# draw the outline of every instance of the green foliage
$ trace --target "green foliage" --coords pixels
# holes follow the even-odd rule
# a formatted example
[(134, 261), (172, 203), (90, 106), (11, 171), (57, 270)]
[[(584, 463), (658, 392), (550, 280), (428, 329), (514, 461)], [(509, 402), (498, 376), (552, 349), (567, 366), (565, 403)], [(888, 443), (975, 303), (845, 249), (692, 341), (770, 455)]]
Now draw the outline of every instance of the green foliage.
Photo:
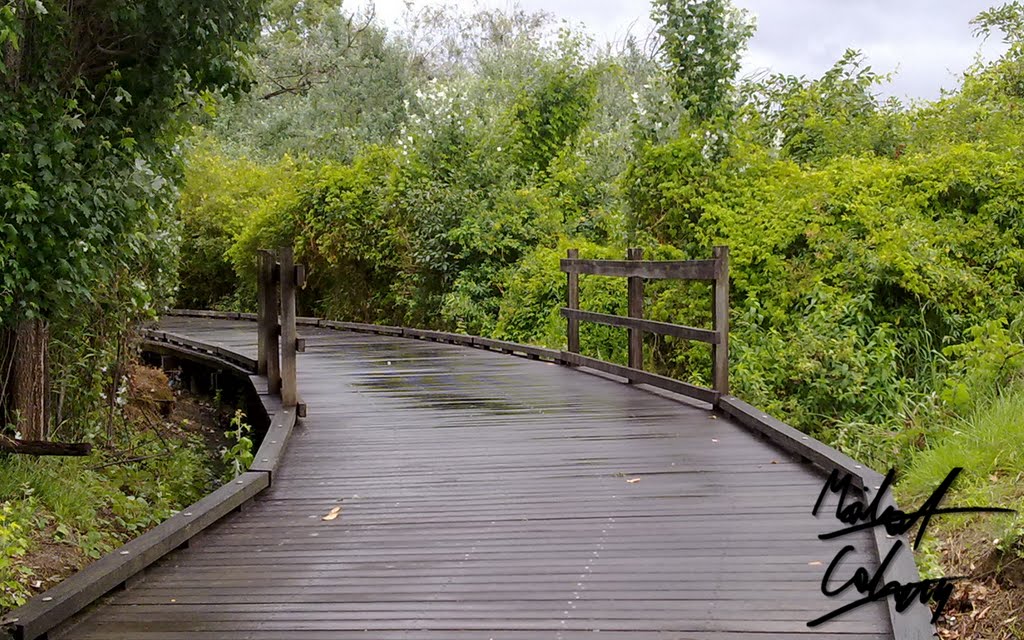
[(397, 305), (389, 288), (396, 277), (404, 249), (404, 239), (395, 232), (396, 211), (386, 203), (386, 196), (395, 168), (396, 159), (393, 151), (370, 147), (356, 158), (351, 166), (325, 165), (303, 190), (291, 213), (296, 222), (295, 239), (299, 253), (310, 266), (310, 296), (315, 298), (317, 311), (331, 315), (364, 318), (389, 311)]
[(515, 128), (510, 142), (521, 166), (545, 169), (564, 147), (572, 143), (587, 122), (592, 110), (596, 87), (596, 70), (586, 67), (579, 58), (579, 43), (571, 41), (565, 33), (561, 59), (540, 62), (529, 84), (513, 103), (511, 115)]
[(946, 404), (959, 413), (967, 413), (1000, 392), (1024, 371), (1024, 345), (1020, 333), (1020, 317), (1009, 328), (1006, 319), (993, 319), (971, 327), (966, 333), (971, 339), (965, 342), (948, 346), (942, 352), (954, 360), (939, 396)]
[(746, 107), (745, 113), (754, 120), (752, 127), (760, 144), (771, 148), (782, 157), (801, 163), (813, 163), (841, 156), (874, 153), (881, 156), (898, 157), (906, 145), (909, 126), (897, 100), (891, 100), (881, 105), (872, 90), (887, 79), (873, 72), (859, 52), (849, 49), (820, 79), (811, 80), (780, 75), (773, 75), (744, 87)]
[(253, 460), (253, 452), (254, 444), (249, 435), (252, 427), (244, 421), (245, 415), (241, 410), (237, 410), (231, 420), (231, 429), (223, 433), (232, 446), (223, 448), (220, 459), (228, 466), (223, 479), (226, 483), (247, 471)]
[(310, 2), (269, 2), (263, 24), (263, 33), (255, 60), (255, 86), (244, 97), (222, 99), (210, 127), (231, 151), (244, 150), (271, 162), (284, 155), (349, 160), (366, 144), (382, 142), (393, 136), (406, 118), (404, 104), (413, 99), (407, 50), (400, 44), (386, 38), (384, 30), (363, 16), (345, 13), (341, 1), (327, 0)]
[(966, 526), (986, 532), (997, 547), (1007, 553), (1024, 557), (1024, 495), (1021, 489), (1021, 481), (1024, 477), (1024, 460), (1018, 453), (1024, 449), (1024, 423), (1020, 418), (1024, 411), (1024, 392), (1018, 379), (1015, 384), (1000, 391), (991, 403), (981, 405), (961, 418), (944, 422), (932, 435), (927, 448), (916, 456), (909, 467), (900, 486), (901, 493), (916, 504), (929, 495), (953, 467), (964, 468), (948, 500), (951, 504), (1006, 507), (1017, 510), (1017, 515), (968, 517), (948, 517), (939, 525), (948, 530)]
[(740, 56), (755, 28), (745, 11), (734, 7), (729, 0), (652, 0), (651, 17), (662, 39), (661, 49), (676, 97), (695, 121), (709, 121), (717, 116), (730, 114), (733, 87), (732, 83), (741, 66)]
[(213, 487), (212, 462), (203, 439), (196, 437), (185, 438), (168, 450), (164, 441), (145, 431), (120, 434), (118, 444), (131, 452), (132, 460), (127, 461), (112, 451), (81, 458), (32, 458), (9, 456), (0, 461), (0, 612), (18, 606), (32, 593), (28, 586), (31, 571), (21, 560), (30, 548), (38, 549), (41, 542), (62, 544), (75, 548), (86, 558), (95, 559), (162, 521), (179, 509), (198, 500)]
[[(623, 252), (577, 239), (562, 238), (556, 246), (539, 248), (524, 257), (507, 277), (507, 285), (501, 300), (497, 322), (492, 333), (498, 338), (518, 342), (534, 342), (552, 348), (564, 348), (566, 344), (566, 323), (559, 311), (566, 301), (566, 278), (559, 268), (559, 261), (566, 257), (567, 248), (579, 248), (581, 257), (589, 259), (620, 258)], [(588, 310), (609, 313), (623, 313), (625, 304), (624, 283), (607, 278), (583, 276), (580, 283), (581, 307)], [(625, 345), (615, 329), (585, 322), (581, 327), (581, 345), (586, 353), (596, 357), (599, 353), (620, 360), (624, 357)]]
[[(181, 228), (181, 274), (175, 303), (183, 308), (235, 308), (244, 305), (237, 291), (254, 280), (253, 250), (239, 256), (234, 250), (237, 244), (249, 247), (268, 237), (278, 240), (280, 233), (267, 219), (293, 196), (296, 181), (302, 170), (286, 155), (274, 164), (260, 164), (246, 158), (233, 158), (223, 151), (212, 138), (206, 137), (195, 141), (186, 158), (187, 173), (178, 206)], [(258, 225), (250, 225), (249, 220), (259, 221)], [(254, 292), (254, 285), (244, 290)], [(280, 246), (279, 242), (265, 246)]]
[[(260, 1), (224, 0), (203, 3), (173, 0), (115, 3), (97, 0), (70, 3), (47, 0), (18, 1), (0, 7), (0, 214), (0, 336), (28, 318), (46, 320), (52, 342), (49, 358), (54, 390), (51, 397), (53, 437), (94, 441), (110, 436), (110, 417), (134, 326), (164, 304), (175, 282), (178, 225), (169, 213), (176, 195), (174, 184), (182, 172), (176, 144), (186, 129), (188, 117), (208, 100), (210, 91), (237, 92), (246, 87), (246, 51), (257, 33)], [(8, 389), (5, 371), (0, 388)]]
[(22, 557), (29, 547), (29, 540), (20, 519), (14, 515), (14, 505), (10, 502), (0, 502), (0, 610), (13, 608), (24, 603), (30, 595), (25, 578), (31, 575), (31, 571), (17, 562)]
[(0, 322), (5, 324), (27, 317), (55, 317), (91, 302), (95, 283), (113, 281), (118, 274), (135, 272), (140, 261), (168, 249), (168, 231), (160, 218), (171, 197), (170, 182), (177, 170), (172, 148), (179, 105), (195, 101), (204, 90), (238, 87), (244, 66), (239, 51), (254, 34), (258, 4), (253, 0), (225, 0), (209, 3), (158, 1), (111, 6), (102, 2), (18, 2), (5, 5), (0, 29), (1, 57), (6, 60), (0, 79), (0, 188), (3, 217), (0, 221), (0, 266), (4, 275), (0, 296)]

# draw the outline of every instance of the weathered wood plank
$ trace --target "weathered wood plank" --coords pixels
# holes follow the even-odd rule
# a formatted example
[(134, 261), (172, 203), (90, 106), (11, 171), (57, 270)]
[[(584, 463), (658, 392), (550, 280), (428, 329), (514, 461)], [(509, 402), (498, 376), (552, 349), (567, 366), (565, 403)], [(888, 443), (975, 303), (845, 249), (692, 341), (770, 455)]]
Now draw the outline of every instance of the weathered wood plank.
[(91, 453), (92, 447), (89, 443), (67, 443), (10, 438), (0, 433), (0, 452), (38, 456), (86, 456)]
[(667, 261), (593, 260), (568, 258), (562, 259), (560, 265), (563, 272), (574, 274), (583, 274), (619, 277), (635, 277), (651, 279), (670, 279), (715, 281), (716, 260)]
[(281, 299), (279, 286), (280, 282), (280, 270), (277, 262), (278, 258), (275, 252), (268, 250), (259, 250), (265, 261), (262, 276), (265, 282), (265, 312), (263, 328), (265, 335), (265, 374), (267, 379), (268, 393), (273, 395), (280, 394), (282, 386), (281, 371), (281, 328), (280, 311)]
[(189, 357), (215, 370), (220, 369), (231, 370), (243, 375), (255, 373), (255, 361), (251, 361), (245, 363), (226, 360), (208, 351), (199, 351), (173, 341), (164, 339), (155, 339), (144, 337), (142, 342), (146, 350), (157, 354), (174, 356), (180, 354), (183, 350), (187, 352)]
[(285, 246), (278, 250), (280, 274), (281, 359), (281, 397), (284, 407), (295, 407), (298, 403), (297, 379), (296, 318), (296, 296), (294, 254), (291, 246)]
[[(928, 605), (915, 600), (908, 609), (901, 612), (896, 609), (896, 601), (892, 598), (886, 598), (886, 604), (895, 639), (904, 640), (932, 640), (935, 636), (935, 629), (931, 621), (932, 613)], [(916, 583), (920, 580), (919, 572), (911, 554), (910, 547), (906, 536), (889, 536), (883, 527), (877, 526), (872, 529), (872, 535), (878, 557), (885, 558), (896, 543), (901, 542), (904, 550), (899, 551), (887, 568), (885, 578), (886, 582), (897, 581), (904, 585)], [(895, 510), (896, 506), (892, 496), (887, 493), (879, 502), (879, 512), (884, 513), (890, 507)], [(871, 487), (878, 487), (872, 481), (881, 482), (881, 477), (877, 474), (873, 477), (868, 475), (864, 478)]]
[[(577, 310), (579, 307), (579, 277), (577, 272), (570, 269), (567, 273), (567, 305), (570, 310)], [(580, 349), (579, 336), (579, 319), (567, 316), (568, 320), (567, 333), (567, 348), (570, 353), (579, 353)], [(569, 249), (567, 252), (568, 258), (568, 262), (575, 262), (578, 258), (578, 249)]]
[[(257, 255), (257, 303), (258, 307), (257, 318), (257, 374), (263, 376), (267, 376), (267, 369), (269, 336), (272, 331), (271, 310), (269, 295), (269, 290), (272, 286), (270, 259), (266, 252), (260, 251)], [(276, 311), (273, 315), (276, 319)]]
[(606, 373), (622, 377), (634, 383), (646, 384), (691, 397), (710, 404), (716, 404), (720, 395), (715, 391), (656, 374), (632, 369), (628, 367), (581, 355), (564, 352), (561, 356), (565, 362), (573, 366), (582, 366)]
[(857, 488), (863, 489), (865, 485), (863, 478), (868, 469), (851, 458), (821, 443), (796, 429), (744, 402), (733, 396), (724, 396), (719, 399), (717, 406), (722, 412), (762, 435), (785, 450), (802, 457), (816, 464), (829, 474), (833, 469), (850, 474)]
[(729, 357), (728, 353), (729, 331), (729, 293), (730, 289), (729, 276), (729, 251), (727, 246), (715, 246), (713, 252), (715, 267), (715, 281), (713, 291), (713, 328), (719, 339), (712, 343), (712, 358), (713, 388), (721, 394), (729, 394)]
[(250, 471), (257, 471), (266, 472), (273, 482), (273, 476), (281, 462), (296, 423), (298, 412), (296, 407), (283, 407), (279, 397), (263, 397), (262, 400), (265, 408), (271, 413), (269, 426), (258, 449), (254, 453), (253, 461), (249, 468)]
[[(870, 570), (878, 565), (870, 531), (858, 532), (848, 540), (820, 541), (816, 534), (833, 527), (809, 514), (825, 478), (821, 471), (730, 417), (551, 363), (497, 356), (483, 349), (529, 355), (520, 345), (418, 329), (407, 337), (384, 335), (374, 325), (339, 326), (340, 331), (310, 325), (299, 367), (311, 417), (295, 430), (273, 473), (273, 485), (255, 504), (208, 529), (192, 547), (174, 553), (150, 568), (144, 581), (80, 615), (63, 638), (412, 638), (421, 639), (591, 637), (629, 638), (684, 637), (705, 640), (749, 638), (847, 640), (893, 638), (885, 602), (873, 603), (821, 628), (807, 629), (806, 621), (842, 604), (819, 593), (820, 578), (832, 556), (847, 541), (859, 547), (852, 561)], [(168, 317), (161, 329), (246, 352), (244, 323)], [(590, 358), (537, 348), (533, 355), (589, 367)], [(620, 366), (613, 374), (653, 375)], [(337, 506), (336, 519), (322, 519)]]
[(403, 328), (391, 326), (352, 322), (321, 320), (319, 326), (329, 328), (379, 334), (384, 335), (403, 336)]
[(561, 352), (557, 350), (506, 341), (484, 338), (473, 336), (471, 340), (471, 345), (511, 354), (522, 354), (552, 361), (561, 362)]
[(607, 325), (632, 329), (636, 328), (646, 332), (715, 344), (720, 340), (719, 334), (715, 331), (656, 321), (631, 318), (601, 313), (571, 309), (563, 307), (560, 311), (564, 317)]
[[(643, 280), (639, 277), (633, 276), (628, 278), (627, 285), (627, 306), (629, 319), (643, 319)], [(628, 364), (632, 369), (643, 370), (643, 328), (639, 325), (633, 325), (628, 328)], [(627, 261), (642, 261), (643, 250), (639, 248), (628, 248), (627, 253)]]

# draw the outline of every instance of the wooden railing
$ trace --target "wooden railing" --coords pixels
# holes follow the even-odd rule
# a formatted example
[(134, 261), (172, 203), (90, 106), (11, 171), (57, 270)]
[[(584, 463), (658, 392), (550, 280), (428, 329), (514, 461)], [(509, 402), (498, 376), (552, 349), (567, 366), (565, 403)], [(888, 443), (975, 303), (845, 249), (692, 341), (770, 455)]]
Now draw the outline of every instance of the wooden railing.
[(260, 250), (258, 256), (257, 296), (258, 300), (257, 326), (258, 342), (257, 374), (267, 376), (269, 394), (280, 394), (283, 407), (297, 407), (299, 416), (305, 416), (305, 406), (298, 396), (296, 354), (305, 350), (304, 340), (298, 337), (296, 329), (296, 289), (305, 286), (305, 265), (295, 265), (293, 249), (289, 247), (280, 247), (276, 253), (269, 250)]
[[(715, 404), (719, 397), (729, 394), (728, 359), (729, 309), (729, 253), (727, 246), (715, 246), (711, 260), (666, 261), (646, 261), (642, 259), (642, 249), (629, 248), (626, 260), (581, 260), (577, 249), (568, 250), (567, 259), (561, 260), (561, 270), (568, 275), (568, 306), (561, 309), (568, 322), (567, 343), (572, 362), (623, 376), (634, 382), (645, 382), (653, 376), (643, 371), (643, 336), (644, 332), (709, 343), (712, 349), (712, 389), (679, 382), (681, 392)], [(643, 279), (664, 279), (709, 281), (713, 283), (712, 330), (643, 319)], [(580, 355), (579, 326), (581, 320), (629, 330), (628, 368), (608, 363), (594, 367), (600, 361)], [(579, 274), (628, 278), (628, 317), (585, 311), (579, 308)]]

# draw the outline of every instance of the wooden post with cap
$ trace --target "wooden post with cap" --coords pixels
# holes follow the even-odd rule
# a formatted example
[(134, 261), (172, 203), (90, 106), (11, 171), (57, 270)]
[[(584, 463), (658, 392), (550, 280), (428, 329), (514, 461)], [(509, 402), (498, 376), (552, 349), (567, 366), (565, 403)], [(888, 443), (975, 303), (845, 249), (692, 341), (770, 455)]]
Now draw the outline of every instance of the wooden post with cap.
[(268, 385), (268, 393), (275, 394), (281, 391), (280, 346), (279, 299), (277, 284), (279, 271), (274, 252), (267, 250), (259, 250), (258, 299), (258, 373), (267, 377)]
[[(567, 307), (574, 310), (579, 308), (579, 275), (571, 269), (567, 274), (568, 296)], [(567, 347), (569, 352), (574, 353), (579, 353), (580, 349), (579, 334), (579, 318), (568, 317), (567, 322)], [(579, 255), (578, 249), (568, 249), (567, 254), (567, 258), (571, 260), (578, 259)]]
[(296, 319), (296, 290), (294, 256), (293, 249), (289, 246), (279, 248), (279, 273), (281, 293), (280, 303), (281, 325), (281, 391), (282, 407), (293, 407), (297, 405), (297, 366), (296, 362), (297, 344)]
[[(630, 276), (627, 281), (628, 297), (628, 314), (629, 318), (643, 319), (643, 281), (641, 277)], [(628, 332), (628, 366), (634, 369), (643, 370), (643, 333), (641, 329), (636, 327), (629, 327)], [(642, 248), (628, 248), (627, 253), (627, 260), (642, 260), (643, 252)]]
[(714, 246), (713, 251), (713, 257), (715, 261), (714, 273), (713, 308), (713, 329), (718, 335), (718, 342), (712, 345), (713, 367), (713, 388), (724, 396), (729, 394), (729, 366), (728, 353), (729, 331), (729, 250), (727, 246)]

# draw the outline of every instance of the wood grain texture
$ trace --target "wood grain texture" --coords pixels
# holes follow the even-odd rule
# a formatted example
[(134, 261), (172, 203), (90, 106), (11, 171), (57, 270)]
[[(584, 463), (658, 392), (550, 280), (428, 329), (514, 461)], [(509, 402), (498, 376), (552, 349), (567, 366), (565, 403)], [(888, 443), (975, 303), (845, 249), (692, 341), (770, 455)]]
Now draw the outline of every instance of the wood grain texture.
[(282, 403), (286, 407), (294, 407), (298, 404), (296, 330), (296, 298), (294, 251), (291, 246), (285, 246), (278, 249), (280, 278), (280, 323), (281, 331), (280, 354), (281, 392)]
[(573, 309), (562, 307), (561, 314), (566, 318), (586, 321), (611, 326), (622, 327), (631, 329), (636, 328), (646, 332), (704, 342), (710, 344), (716, 344), (721, 340), (718, 333), (712, 330), (703, 329), (668, 323)]
[[(639, 320), (643, 319), (643, 278), (634, 276), (627, 279), (627, 312), (630, 319)], [(638, 370), (643, 369), (643, 330), (641, 325), (635, 324), (628, 328), (628, 363), (630, 367)], [(642, 260), (643, 252), (642, 248), (628, 248), (627, 253), (627, 260), (636, 261)]]
[(638, 370), (606, 361), (577, 354), (563, 353), (562, 358), (565, 362), (573, 366), (585, 367), (598, 371), (623, 378), (632, 383), (647, 384), (708, 403), (714, 405), (719, 401), (719, 395), (716, 391), (653, 373)]
[[(567, 307), (571, 310), (575, 310), (579, 308), (579, 273), (571, 269), (566, 271), (567, 275)], [(571, 316), (567, 316), (567, 348), (570, 353), (579, 353), (580, 349), (579, 319)], [(562, 263), (573, 263), (577, 261), (579, 253), (578, 249), (568, 249), (567, 252), (568, 259)]]
[[(141, 583), (106, 598), (51, 637), (83, 639), (289, 638), (472, 639), (686, 638), (696, 640), (876, 640), (893, 637), (886, 602), (876, 602), (811, 630), (806, 622), (853, 599), (823, 597), (819, 585), (829, 561), (845, 543), (857, 546), (853, 564), (842, 567), (844, 580), (855, 566), (878, 567), (871, 532), (862, 531), (840, 540), (821, 541), (816, 536), (837, 526), (833, 517), (809, 514), (826, 478), (820, 469), (773, 445), (729, 417), (561, 366), (452, 344), (313, 327), (306, 329), (307, 351), (298, 358), (299, 383), (310, 414), (294, 431), (269, 488), (244, 512), (232, 514), (151, 568)], [(165, 318), (163, 329), (250, 355), (257, 349), (253, 323), (194, 317)], [(337, 518), (323, 520), (337, 506)]]
[(618, 277), (636, 277), (652, 279), (670, 279), (714, 281), (716, 272), (716, 260), (663, 261), (603, 260), (593, 260), (573, 258), (561, 259), (560, 265), (563, 272), (574, 274), (583, 274)]
[(713, 290), (713, 328), (719, 339), (712, 344), (712, 354), (713, 388), (723, 395), (729, 394), (729, 357), (728, 353), (729, 335), (730, 284), (729, 277), (729, 250), (727, 246), (715, 246), (713, 252), (715, 267), (715, 280)]

